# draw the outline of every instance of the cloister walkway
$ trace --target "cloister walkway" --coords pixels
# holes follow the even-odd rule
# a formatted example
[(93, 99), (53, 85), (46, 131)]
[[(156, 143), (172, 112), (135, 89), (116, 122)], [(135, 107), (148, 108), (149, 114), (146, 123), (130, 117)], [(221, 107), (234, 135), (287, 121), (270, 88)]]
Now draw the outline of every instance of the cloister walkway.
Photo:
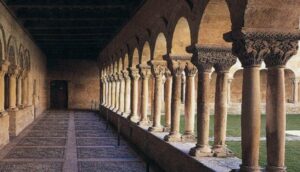
[(125, 140), (120, 139), (120, 147), (118, 144), (117, 133), (110, 128), (106, 129), (106, 123), (103, 119), (99, 119), (93, 112), (73, 111), (48, 111), (31, 125), (0, 152), (0, 172), (21, 172), (25, 171), (38, 172), (38, 171), (57, 172), (61, 171), (66, 172), (82, 172), (86, 171), (91, 172), (95, 171), (104, 172), (141, 172), (146, 171), (146, 164), (142, 159), (130, 146)]

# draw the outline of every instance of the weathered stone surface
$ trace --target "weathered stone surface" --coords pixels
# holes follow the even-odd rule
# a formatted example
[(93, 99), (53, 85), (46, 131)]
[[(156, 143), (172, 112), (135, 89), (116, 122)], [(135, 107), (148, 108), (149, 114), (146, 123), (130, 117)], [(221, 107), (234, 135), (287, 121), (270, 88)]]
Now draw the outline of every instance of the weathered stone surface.
[(15, 148), (11, 151), (9, 153), (5, 158), (10, 159), (47, 159), (51, 158), (62, 159), (64, 156), (64, 148), (39, 148), (35, 147), (37, 148)]
[(65, 146), (66, 142), (66, 139), (64, 138), (35, 138), (25, 137), (19, 144), (18, 142), (18, 146)]
[(123, 146), (119, 147), (111, 147), (93, 148), (77, 148), (77, 155), (79, 159), (94, 158), (136, 158), (135, 154), (134, 156), (132, 149), (131, 151), (130, 148)]
[(52, 172), (58, 172), (62, 171), (63, 162), (0, 162), (0, 171), (3, 172), (23, 172), (27, 171), (34, 172), (39, 172), (43, 171)]
[[(77, 141), (76, 141), (78, 146), (117, 146), (117, 138), (79, 138), (81, 139), (77, 139)], [(123, 140), (121, 140), (121, 145), (124, 145), (125, 144)]]
[(140, 162), (90, 162), (80, 161), (78, 165), (79, 167), (79, 172), (87, 172), (85, 171), (94, 172), (141, 172), (146, 170), (146, 167), (144, 163)]

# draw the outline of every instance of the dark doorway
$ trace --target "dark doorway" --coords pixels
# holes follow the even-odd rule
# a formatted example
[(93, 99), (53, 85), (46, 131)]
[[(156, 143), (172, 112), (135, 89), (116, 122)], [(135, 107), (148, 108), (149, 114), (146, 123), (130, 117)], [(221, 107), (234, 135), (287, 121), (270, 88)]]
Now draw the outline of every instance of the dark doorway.
[(50, 84), (50, 100), (51, 104), (50, 107), (54, 109), (67, 109), (68, 107), (68, 82), (66, 81), (57, 80), (55, 81), (51, 81)]

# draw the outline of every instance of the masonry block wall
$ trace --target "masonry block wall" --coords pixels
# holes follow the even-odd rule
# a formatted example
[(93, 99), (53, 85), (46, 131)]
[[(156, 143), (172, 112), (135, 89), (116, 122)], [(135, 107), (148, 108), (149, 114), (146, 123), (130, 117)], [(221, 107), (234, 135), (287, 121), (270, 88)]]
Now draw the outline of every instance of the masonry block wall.
[[(53, 60), (49, 62), (48, 67), (48, 71), (49, 73), (48, 78), (48, 82), (55, 80), (68, 80), (68, 108), (73, 109), (85, 109), (98, 108), (99, 104), (99, 90), (100, 86), (99, 85), (100, 81), (99, 80), (99, 71), (97, 66), (94, 61), (84, 60), (80, 60), (73, 59), (69, 60)], [(50, 108), (50, 103), (49, 106)]]
[(45, 84), (47, 71), (46, 70), (46, 58), (39, 48), (36, 45), (29, 35), (16, 20), (14, 16), (8, 11), (5, 5), (1, 1), (0, 6), (0, 51), (1, 95), (0, 104), (1, 102), (0, 111), (0, 148), (9, 142), (9, 136), (16, 136), (25, 128), (34, 121), (34, 119), (42, 113), (47, 107), (47, 92)]

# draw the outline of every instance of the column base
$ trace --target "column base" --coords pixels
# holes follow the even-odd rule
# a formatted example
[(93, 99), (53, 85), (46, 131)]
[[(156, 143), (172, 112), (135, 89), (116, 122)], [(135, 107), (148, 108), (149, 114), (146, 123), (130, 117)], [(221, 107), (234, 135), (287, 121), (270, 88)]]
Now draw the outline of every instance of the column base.
[(261, 172), (261, 170), (262, 170), (260, 166), (250, 166), (240, 165), (240, 172)]
[(191, 156), (200, 157), (212, 157), (213, 155), (213, 153), (209, 145), (204, 145), (200, 146), (196, 145), (196, 147), (192, 148), (189, 153)]
[(4, 117), (8, 115), (8, 112), (6, 111), (0, 111), (0, 118)]
[(271, 166), (267, 166), (266, 169), (266, 171), (275, 172), (286, 172), (287, 170), (287, 168), (285, 167), (281, 167)]
[(152, 123), (148, 120), (141, 120), (143, 121), (139, 121), (137, 124), (137, 125), (142, 126), (150, 126), (151, 124)]
[(122, 116), (122, 112), (121, 111), (117, 111), (116, 113), (121, 116)]
[(127, 112), (123, 112), (122, 115), (123, 117), (128, 118), (130, 114)]
[(9, 108), (8, 111), (12, 112), (20, 110), (16, 107), (12, 107), (14, 108)]
[(117, 108), (113, 108), (112, 111), (117, 112), (118, 112), (118, 109)]
[(161, 126), (151, 126), (153, 127), (149, 127), (148, 131), (151, 132), (163, 132), (163, 127)]
[(177, 133), (170, 133), (170, 134), (165, 136), (164, 139), (165, 141), (170, 142), (180, 142), (181, 140), (181, 134)]
[(216, 157), (233, 157), (234, 155), (234, 153), (230, 150), (228, 149), (226, 145), (215, 145), (215, 147), (214, 145), (212, 149), (213, 151), (213, 156)]
[(181, 137), (182, 141), (185, 142), (192, 142), (196, 141), (196, 138), (194, 134), (192, 133), (188, 134), (183, 134)]
[(163, 127), (163, 132), (170, 132), (170, 127)]
[(138, 123), (140, 119), (139, 117), (135, 115), (132, 115), (128, 117), (129, 120), (134, 123)]

